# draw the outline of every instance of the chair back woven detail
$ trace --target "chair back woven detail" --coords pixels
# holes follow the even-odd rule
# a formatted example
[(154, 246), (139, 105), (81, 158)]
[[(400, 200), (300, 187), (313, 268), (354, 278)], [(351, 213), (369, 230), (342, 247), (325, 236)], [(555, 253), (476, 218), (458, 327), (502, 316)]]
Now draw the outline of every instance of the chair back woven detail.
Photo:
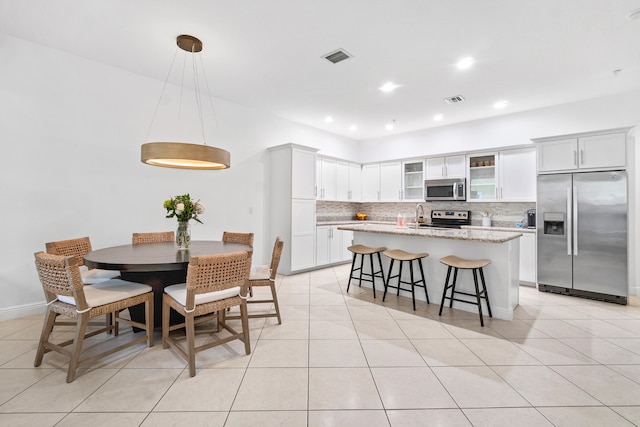
[(254, 233), (248, 233), (228, 232), (223, 232), (222, 241), (228, 243), (236, 243), (248, 245), (253, 246), (254, 237)]
[(195, 304), (195, 295), (205, 293), (221, 291), (238, 286), (242, 289), (243, 295), (245, 294), (251, 267), (251, 252), (246, 251), (232, 252), (234, 253), (212, 255), (196, 256), (190, 258), (187, 274), (186, 284), (187, 294), (187, 309), (193, 309)]
[(38, 252), (35, 256), (35, 260), (36, 268), (48, 302), (54, 301), (58, 295), (67, 296), (71, 296), (76, 299), (78, 310), (82, 310), (87, 308), (87, 304), (84, 296), (83, 285), (78, 263), (78, 258), (74, 256), (55, 255), (50, 253)]
[(77, 257), (81, 260), (88, 253), (92, 251), (91, 243), (89, 237), (79, 238), (46, 243), (45, 245), (47, 253), (55, 255), (68, 256), (73, 256)]
[(161, 242), (175, 242), (175, 234), (172, 230), (167, 232), (158, 232), (136, 233), (132, 233), (132, 244), (136, 245), (137, 244), (160, 243)]

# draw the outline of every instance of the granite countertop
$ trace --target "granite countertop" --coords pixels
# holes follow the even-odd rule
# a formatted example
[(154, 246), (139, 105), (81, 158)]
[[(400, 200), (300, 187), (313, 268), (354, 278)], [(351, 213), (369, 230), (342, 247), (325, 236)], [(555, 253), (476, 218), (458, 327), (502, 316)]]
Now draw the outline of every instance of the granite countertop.
[[(536, 233), (536, 229), (513, 227), (493, 226), (489, 227), (469, 225), (470, 226), (462, 226), (462, 229), (475, 230), (480, 230), (501, 232), (522, 233)], [(378, 224), (395, 225), (395, 222), (385, 221), (363, 220), (345, 220), (339, 221), (335, 220), (333, 221), (318, 221), (317, 226), (346, 225), (353, 225), (357, 224), (361, 225), (370, 224)], [(409, 223), (408, 227), (414, 229), (415, 223)]]
[(463, 229), (476, 230), (488, 230), (504, 232), (529, 233), (536, 233), (536, 229), (523, 228), (515, 227), (490, 227), (476, 226), (470, 225), (472, 226), (462, 226)]
[(334, 220), (330, 221), (317, 221), (316, 226), (333, 225), (341, 225), (362, 224), (386, 224), (391, 225), (396, 223), (394, 222), (385, 221), (363, 220)]
[(413, 227), (400, 228), (395, 225), (370, 223), (364, 224), (360, 222), (357, 224), (346, 224), (339, 227), (339, 229), (352, 231), (411, 236), (430, 238), (438, 238), (458, 240), (478, 241), (488, 243), (504, 243), (522, 236), (521, 229), (516, 232), (498, 231), (491, 228), (481, 229), (448, 229), (422, 228), (416, 229)]

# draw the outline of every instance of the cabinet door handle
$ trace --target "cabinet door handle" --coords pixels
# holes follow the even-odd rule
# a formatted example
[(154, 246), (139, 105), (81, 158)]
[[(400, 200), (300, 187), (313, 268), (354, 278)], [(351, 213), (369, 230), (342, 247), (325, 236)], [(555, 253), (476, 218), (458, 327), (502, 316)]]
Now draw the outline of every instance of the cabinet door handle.
[(583, 165), (584, 165), (584, 149), (581, 149), (580, 152), (580, 164)]
[(500, 190), (500, 197), (502, 200), (503, 196), (503, 188), (501, 185)]
[(380, 192), (378, 189), (377, 194), (377, 200), (380, 200), (381, 196), (380, 198)]

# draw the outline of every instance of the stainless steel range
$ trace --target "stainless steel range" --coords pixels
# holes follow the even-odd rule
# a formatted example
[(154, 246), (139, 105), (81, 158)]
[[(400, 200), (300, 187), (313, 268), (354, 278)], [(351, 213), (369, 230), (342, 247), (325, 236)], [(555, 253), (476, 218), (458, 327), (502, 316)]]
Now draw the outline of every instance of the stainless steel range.
[(457, 211), (437, 210), (433, 210), (430, 215), (431, 219), (431, 224), (419, 224), (423, 227), (444, 228), (454, 228), (458, 229), (462, 226), (471, 224), (471, 211)]

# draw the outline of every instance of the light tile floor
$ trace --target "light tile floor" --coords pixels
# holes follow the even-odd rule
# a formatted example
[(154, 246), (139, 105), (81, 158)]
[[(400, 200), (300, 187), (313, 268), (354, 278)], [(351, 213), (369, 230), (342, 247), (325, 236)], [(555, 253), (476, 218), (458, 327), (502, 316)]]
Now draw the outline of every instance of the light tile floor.
[[(82, 370), (72, 384), (65, 383), (65, 361), (58, 354), (46, 354), (41, 368), (32, 367), (43, 315), (0, 322), (0, 425), (23, 426), (273, 426), (623, 426), (640, 425), (640, 307), (624, 306), (539, 292), (533, 288), (521, 287), (520, 302), (512, 322), (488, 319), (483, 329), (475, 314), (447, 309), (439, 318), (438, 305), (419, 303), (414, 313), (409, 300), (389, 295), (383, 304), (380, 293), (375, 301), (370, 290), (353, 286), (347, 295), (348, 265), (277, 279), (283, 322), (281, 326), (273, 319), (250, 320), (252, 355), (245, 355), (240, 341), (197, 353), (197, 376), (189, 378), (185, 362), (171, 350), (163, 350), (158, 331), (153, 349), (142, 345), (117, 353)], [(114, 337), (102, 335), (89, 340), (99, 348), (113, 345)], [(114, 341), (131, 339), (132, 331), (127, 329)], [(63, 331), (57, 335), (61, 340), (71, 335)], [(268, 289), (256, 289), (257, 296)], [(199, 339), (211, 339), (215, 332)]]

